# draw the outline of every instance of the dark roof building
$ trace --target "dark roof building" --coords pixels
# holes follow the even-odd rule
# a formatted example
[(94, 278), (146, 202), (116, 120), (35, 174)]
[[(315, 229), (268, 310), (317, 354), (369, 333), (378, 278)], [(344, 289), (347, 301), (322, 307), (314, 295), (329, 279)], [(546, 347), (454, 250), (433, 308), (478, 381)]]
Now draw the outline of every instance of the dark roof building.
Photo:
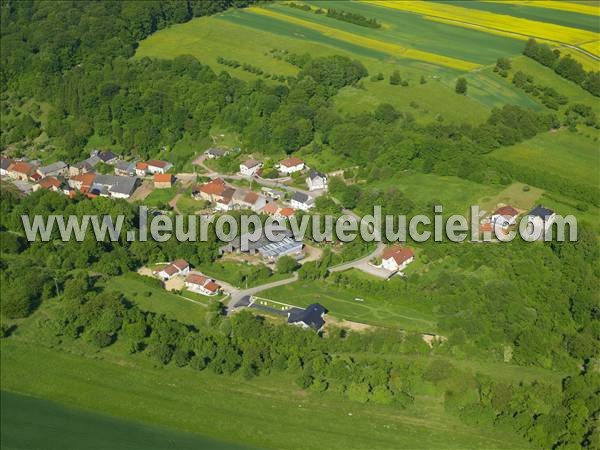
[(533, 210), (529, 212), (528, 216), (534, 217), (538, 217), (544, 220), (548, 219), (555, 214), (554, 211), (544, 207), (540, 205), (537, 205)]
[(324, 325), (325, 321), (323, 317), (328, 311), (319, 303), (315, 303), (308, 306), (307, 308), (303, 310), (299, 308), (292, 308), (288, 313), (288, 323), (301, 326), (304, 328), (310, 328), (318, 332)]

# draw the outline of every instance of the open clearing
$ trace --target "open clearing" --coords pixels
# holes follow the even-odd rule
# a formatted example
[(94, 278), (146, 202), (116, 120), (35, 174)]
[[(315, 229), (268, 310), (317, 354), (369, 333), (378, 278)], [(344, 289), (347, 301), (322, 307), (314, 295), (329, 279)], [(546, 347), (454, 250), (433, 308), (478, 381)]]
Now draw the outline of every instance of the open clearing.
[(600, 175), (598, 171), (600, 164), (600, 147), (594, 139), (581, 134), (571, 132), (566, 129), (562, 129), (558, 131), (540, 134), (533, 138), (513, 146), (497, 150), (492, 153), (492, 157), (516, 163), (526, 167), (531, 166), (565, 178), (574, 180), (578, 183), (596, 186), (600, 185)]
[(429, 395), (418, 395), (419, 407), (403, 410), (391, 406), (365, 405), (347, 400), (337, 394), (298, 391), (289, 377), (279, 374), (248, 381), (236, 376), (229, 377), (173, 367), (155, 368), (145, 356), (122, 357), (107, 350), (100, 356), (88, 358), (57, 349), (48, 349), (25, 342), (16, 336), (1, 342), (2, 386), (8, 391), (45, 398), (78, 408), (90, 409), (118, 417), (136, 417), (141, 421), (230, 442), (243, 442), (247, 445), (281, 449), (319, 449), (410, 448), (479, 449), (528, 448), (525, 443), (482, 425), (470, 426), (444, 412), (442, 401)]

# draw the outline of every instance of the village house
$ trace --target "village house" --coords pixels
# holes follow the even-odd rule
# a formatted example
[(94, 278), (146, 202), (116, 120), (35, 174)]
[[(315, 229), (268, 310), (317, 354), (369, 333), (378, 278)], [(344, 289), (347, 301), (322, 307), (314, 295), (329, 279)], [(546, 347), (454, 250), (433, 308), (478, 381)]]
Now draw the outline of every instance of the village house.
[(217, 199), (215, 203), (216, 209), (220, 211), (230, 211), (235, 209), (235, 204), (233, 200), (233, 195), (235, 194), (236, 190), (230, 187), (226, 187), (221, 194), (222, 198)]
[(36, 183), (33, 187), (33, 191), (36, 191), (40, 189), (44, 189), (56, 192), (60, 190), (61, 192), (62, 190), (61, 188), (64, 183), (55, 177), (52, 176), (43, 178)]
[(414, 261), (414, 253), (410, 248), (397, 245), (385, 249), (382, 254), (382, 267), (387, 270), (392, 271), (397, 271), (402, 270), (409, 264)]
[(296, 191), (292, 196), (290, 200), (290, 205), (292, 208), (299, 209), (307, 212), (310, 208), (314, 207), (314, 201), (312, 197), (305, 193), (298, 191)]
[(117, 160), (114, 164), (114, 174), (121, 176), (130, 176), (135, 174), (135, 163), (122, 160)]
[(22, 161), (16, 161), (7, 167), (7, 175), (11, 178), (23, 181), (27, 181), (31, 178), (29, 177), (34, 174), (34, 169), (32, 165), (26, 162)]
[(168, 162), (159, 160), (151, 160), (147, 161), (147, 172), (151, 174), (160, 173), (165, 173), (172, 168), (172, 164)]
[(321, 330), (325, 324), (324, 316), (326, 315), (327, 311), (320, 303), (314, 303), (304, 309), (298, 308), (291, 308), (288, 312), (288, 324), (299, 326), (306, 329), (312, 329), (317, 332)]
[(69, 175), (72, 176), (79, 175), (84, 173), (93, 171), (94, 167), (102, 161), (96, 156), (92, 156), (85, 160), (70, 166), (69, 169)]
[(308, 187), (309, 191), (320, 190), (320, 189), (325, 190), (327, 189), (328, 180), (326, 175), (313, 169), (311, 169), (306, 179), (306, 183)]
[(204, 152), (207, 158), (212, 159), (219, 158), (225, 156), (229, 154), (229, 151), (225, 149), (217, 148), (210, 148)]
[(283, 197), (284, 197), (284, 193), (278, 190), (273, 189), (269, 187), (264, 186), (260, 189), (266, 196), (275, 200), (277, 200)]
[(43, 178), (52, 176), (67, 175), (68, 173), (68, 166), (64, 161), (59, 161), (46, 166), (37, 168), (36, 172)]
[(145, 162), (137, 162), (135, 166), (135, 172), (137, 176), (142, 177), (146, 176), (148, 171), (148, 164)]
[(507, 230), (510, 226), (515, 224), (519, 214), (516, 209), (509, 205), (505, 205), (497, 209), (492, 215), (490, 221), (494, 226), (499, 227), (504, 230)]
[(275, 217), (278, 218), (287, 219), (295, 214), (295, 210), (293, 208), (289, 207), (285, 207), (281, 209), (276, 213)]
[(0, 157), (0, 176), (7, 176), (8, 174), (8, 169), (9, 167), (13, 162), (10, 158)]
[(220, 178), (216, 178), (198, 187), (193, 190), (192, 195), (195, 199), (199, 198), (210, 202), (214, 202), (218, 200), (223, 198), (223, 194), (227, 186), (224, 180)]
[(111, 151), (100, 151), (96, 149), (91, 152), (90, 157), (96, 157), (103, 163), (112, 165), (112, 164), (116, 163), (117, 159), (117, 155), (115, 154)]
[(300, 159), (296, 157), (290, 157), (283, 160), (279, 163), (278, 170), (282, 173), (288, 175), (292, 173), (298, 172), (303, 170), (305, 166), (304, 162)]
[(250, 159), (239, 165), (241, 175), (249, 176), (253, 176), (257, 174), (258, 172), (262, 167), (262, 163), (258, 161), (253, 159)]
[(115, 198), (122, 198), (124, 199), (129, 198), (136, 188), (138, 181), (138, 177), (121, 176), (102, 174), (96, 174), (89, 192), (97, 195)]
[(94, 172), (86, 172), (81, 174), (73, 176), (69, 178), (68, 183), (70, 187), (83, 193), (88, 193), (93, 183), (94, 179), (96, 175)]
[(184, 276), (188, 275), (190, 268), (189, 263), (182, 259), (178, 259), (160, 269), (152, 273), (157, 276), (164, 281), (168, 281), (175, 276), (180, 275)]
[(154, 173), (153, 178), (154, 187), (157, 189), (167, 189), (172, 187), (173, 183), (173, 178), (171, 174)]
[(199, 273), (194, 272), (188, 274), (185, 280), (185, 285), (190, 291), (198, 293), (204, 295), (209, 296), (213, 296), (218, 294), (221, 290), (221, 286), (215, 282), (215, 280), (209, 278)]
[(546, 208), (540, 205), (539, 205), (529, 212), (527, 217), (528, 221), (528, 228), (530, 231), (537, 230), (542, 230), (542, 234), (540, 236), (542, 239), (544, 233), (549, 230), (556, 218), (556, 214), (553, 210)]
[(280, 209), (280, 207), (275, 202), (271, 202), (267, 204), (266, 204), (261, 211), (261, 213), (266, 214), (266, 215), (275, 217)]
[[(263, 208), (266, 204), (266, 198), (252, 191), (247, 191), (241, 199), (236, 202), (240, 208), (245, 209), (250, 209), (255, 212), (257, 212)], [(235, 202), (235, 195), (234, 200)]]

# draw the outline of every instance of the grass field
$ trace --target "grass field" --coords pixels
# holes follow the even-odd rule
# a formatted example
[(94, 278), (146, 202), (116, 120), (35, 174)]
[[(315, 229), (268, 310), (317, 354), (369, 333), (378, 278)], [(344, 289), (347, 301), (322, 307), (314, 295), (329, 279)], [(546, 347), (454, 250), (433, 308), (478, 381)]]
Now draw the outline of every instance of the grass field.
[[(331, 314), (338, 318), (375, 325), (398, 328), (423, 332), (434, 332), (436, 328), (436, 320), (431, 305), (417, 299), (401, 298), (389, 298), (364, 290), (339, 287), (323, 281), (299, 281), (291, 284), (274, 288), (261, 292), (260, 296), (265, 298), (284, 303), (292, 302), (294, 305), (304, 307), (316, 302), (320, 303), (328, 309)], [(353, 270), (347, 273), (360, 277), (368, 275)], [(405, 283), (401, 279), (395, 278), (386, 283)]]
[(577, 182), (596, 186), (600, 185), (600, 174), (597, 169), (600, 165), (600, 147), (594, 139), (578, 133), (569, 132), (566, 128), (555, 132), (547, 132), (516, 145), (494, 151), (491, 156), (495, 158), (505, 160), (525, 166), (531, 166), (567, 178), (572, 179)]
[(163, 289), (154, 288), (143, 282), (137, 274), (125, 274), (125, 275), (111, 278), (110, 282), (106, 284), (106, 289), (110, 291), (116, 291), (124, 294), (126, 298), (140, 307), (140, 309), (166, 315), (185, 323), (192, 324), (203, 325), (206, 308), (202, 306), (186, 300), (178, 296)]
[[(140, 43), (135, 57), (171, 58), (183, 54), (191, 54), (217, 71), (227, 70), (237, 77), (247, 80), (255, 80), (256, 76), (242, 70), (219, 65), (215, 60), (220, 56), (259, 66), (270, 74), (295, 75), (298, 68), (271, 56), (270, 51), (275, 48), (297, 54), (310, 53), (313, 57), (340, 54), (359, 59), (372, 74), (383, 73), (386, 78), (396, 69), (400, 70), (403, 78), (409, 81), (410, 87), (392, 86), (386, 80), (375, 83), (365, 78), (362, 89), (346, 88), (336, 97), (336, 107), (342, 112), (359, 112), (372, 109), (381, 102), (389, 102), (400, 109), (409, 111), (420, 121), (430, 121), (442, 116), (446, 121), (475, 123), (484, 120), (491, 108), (508, 102), (526, 107), (540, 108), (537, 103), (504, 79), (479, 71), (470, 73), (470, 87), (468, 96), (456, 95), (453, 90), (455, 81), (462, 71), (436, 64), (435, 58), (425, 61), (403, 57), (408, 49), (416, 55), (421, 53), (479, 65), (490, 65), (500, 56), (514, 56), (522, 51), (523, 41), (473, 30), (432, 22), (409, 13), (382, 8), (362, 3), (346, 2), (343, 9), (377, 18), (385, 24), (384, 30), (372, 30), (292, 8), (282, 4), (273, 4), (268, 7), (229, 11), (215, 16), (200, 18), (159, 31)], [(338, 2), (315, 2), (314, 6), (335, 7)], [(428, 82), (422, 85), (418, 82), (423, 75)], [(420, 106), (416, 109), (408, 106), (415, 103)], [(471, 42), (478, 42), (482, 45), (474, 46)]]
[(250, 279), (242, 286), (237, 286), (240, 276), (244, 276), (247, 275), (255, 269), (255, 266), (246, 263), (233, 261), (224, 261), (220, 260), (215, 262), (198, 267), (198, 270), (209, 276), (218, 280), (221, 280), (238, 287), (251, 287), (291, 277), (289, 274), (282, 274), (274, 273), (267, 278)]
[(481, 199), (479, 205), (481, 209), (490, 212), (494, 211), (500, 203), (507, 204), (521, 210), (529, 211), (532, 207), (536, 205), (543, 194), (543, 190), (520, 183), (517, 182), (510, 185), (496, 195), (489, 197), (485, 197)]
[(0, 439), (1, 448), (5, 450), (30, 449), (60, 450), (71, 449), (151, 450), (163, 450), (167, 448), (175, 448), (183, 450), (202, 449), (221, 450), (250, 448), (227, 443), (222, 443), (189, 433), (177, 432), (167, 429), (113, 417), (63, 405), (42, 399), (1, 391), (1, 406), (0, 410), (2, 431)]
[(432, 174), (410, 173), (405, 173), (390, 179), (381, 180), (377, 182), (370, 183), (369, 186), (384, 188), (395, 187), (406, 193), (417, 206), (420, 211), (425, 211), (431, 214), (433, 210), (427, 205), (442, 205), (444, 209), (444, 214), (466, 214), (469, 210), (470, 206), (479, 204), (480, 199), (494, 196), (502, 189), (498, 186), (484, 185), (452, 176), (440, 176)]
[(492, 430), (484, 425), (469, 426), (445, 412), (440, 397), (428, 395), (417, 395), (417, 406), (407, 410), (371, 404), (365, 405), (347, 400), (334, 393), (315, 394), (298, 390), (287, 375), (274, 375), (247, 382), (240, 377), (217, 376), (207, 371), (201, 372), (171, 367), (155, 369), (145, 356), (122, 357), (109, 350), (91, 359), (58, 349), (48, 349), (14, 336), (1, 342), (2, 384), (4, 390), (60, 402), (71, 408), (91, 409), (99, 413), (140, 421), (229, 442), (242, 442), (246, 445), (282, 449), (329, 449), (400, 448), (423, 449), (427, 448), (464, 449), (528, 448), (525, 443), (499, 430)]
[(156, 207), (167, 204), (173, 197), (177, 194), (179, 187), (175, 185), (171, 188), (167, 189), (155, 189), (144, 199), (143, 204), (152, 207)]

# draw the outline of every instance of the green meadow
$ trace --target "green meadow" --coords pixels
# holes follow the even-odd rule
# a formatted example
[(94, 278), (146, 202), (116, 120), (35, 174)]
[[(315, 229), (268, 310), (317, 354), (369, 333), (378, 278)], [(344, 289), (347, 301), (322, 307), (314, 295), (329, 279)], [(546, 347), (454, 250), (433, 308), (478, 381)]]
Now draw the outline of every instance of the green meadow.
[(540, 134), (533, 138), (513, 146), (494, 151), (491, 156), (495, 158), (512, 162), (526, 167), (529, 166), (549, 172), (577, 182), (596, 186), (600, 185), (600, 176), (598, 169), (600, 162), (600, 147), (597, 141), (579, 132), (571, 132), (564, 128), (557, 131)]
[[(444, 411), (442, 393), (425, 387), (416, 395), (417, 406), (404, 410), (396, 407), (353, 402), (335, 393), (317, 393), (299, 390), (287, 374), (281, 373), (248, 381), (239, 376), (227, 376), (172, 367), (155, 368), (145, 356), (122, 356), (112, 349), (90, 358), (58, 348), (50, 349), (27, 341), (19, 336), (14, 336), (1, 343), (2, 381), (3, 390), (22, 395), (39, 397), (63, 405), (45, 410), (57, 412), (58, 416), (44, 421), (48, 428), (36, 427), (41, 418), (36, 413), (24, 424), (22, 414), (10, 420), (16, 425), (3, 439), (8, 448), (32, 448), (18, 443), (47, 439), (49, 448), (59, 438), (55, 435), (71, 425), (78, 425), (90, 418), (85, 413), (77, 421), (65, 423), (60, 419), (71, 416), (73, 410), (89, 409), (100, 415), (110, 415), (115, 419), (91, 418), (95, 423), (89, 425), (91, 435), (102, 433), (107, 419), (113, 424), (113, 433), (127, 433), (133, 442), (129, 448), (135, 449), (148, 440), (136, 439), (139, 433), (145, 431), (148, 437), (157, 436), (157, 443), (166, 438), (170, 438), (169, 448), (222, 448), (238, 448), (229, 443), (241, 442), (250, 447), (280, 449), (323, 449), (406, 448), (483, 449), (528, 448), (525, 442), (484, 425), (468, 425)], [(210, 438), (217, 441), (213, 447), (203, 446)], [(130, 417), (150, 426), (130, 424)], [(155, 426), (172, 430), (157, 432)], [(198, 433), (197, 438), (181, 433)], [(71, 436), (74, 441), (79, 437), (77, 433)]]
[(135, 422), (64, 405), (43, 399), (1, 391), (1, 406), (0, 410), (2, 433), (0, 439), (2, 449), (8, 450), (27, 449), (61, 450), (65, 449), (162, 450), (169, 448), (176, 448), (182, 450), (203, 449), (218, 450), (250, 448), (204, 438), (199, 435), (173, 431), (168, 429)]

